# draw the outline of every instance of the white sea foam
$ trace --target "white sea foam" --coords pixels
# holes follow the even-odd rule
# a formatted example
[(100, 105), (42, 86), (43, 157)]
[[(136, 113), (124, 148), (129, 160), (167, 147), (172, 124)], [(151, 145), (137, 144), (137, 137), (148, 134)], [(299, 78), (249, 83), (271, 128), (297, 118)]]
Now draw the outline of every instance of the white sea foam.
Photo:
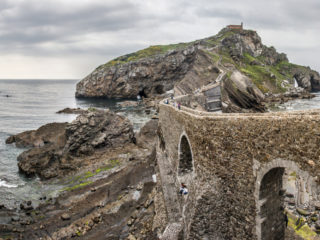
[(14, 188), (18, 187), (18, 185), (12, 184), (7, 183), (5, 180), (1, 180), (0, 178), (0, 187)]

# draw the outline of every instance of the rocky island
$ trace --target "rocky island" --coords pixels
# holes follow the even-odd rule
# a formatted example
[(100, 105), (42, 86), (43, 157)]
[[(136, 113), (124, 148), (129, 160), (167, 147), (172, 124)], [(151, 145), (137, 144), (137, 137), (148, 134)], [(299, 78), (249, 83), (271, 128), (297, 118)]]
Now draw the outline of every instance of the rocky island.
[[(298, 224), (305, 227), (313, 237), (320, 230), (319, 207), (314, 191), (319, 171), (315, 165), (318, 161), (319, 112), (295, 113), (265, 113), (271, 104), (298, 98), (311, 98), (313, 91), (320, 91), (320, 74), (310, 68), (290, 63), (285, 54), (279, 53), (272, 47), (264, 46), (256, 31), (226, 27), (214, 36), (188, 43), (154, 46), (115, 59), (99, 67), (77, 84), (76, 98), (136, 98), (139, 94), (147, 109), (154, 108), (157, 112), (138, 132), (134, 132), (132, 124), (128, 119), (109, 110), (87, 109), (64, 109), (58, 113), (75, 113), (79, 116), (72, 123), (49, 123), (35, 130), (25, 132), (9, 137), (5, 143), (30, 148), (18, 156), (19, 170), (27, 176), (37, 176), (43, 181), (57, 181), (65, 186), (56, 197), (42, 196), (38, 204), (27, 200), (21, 203), (18, 209), (10, 210), (0, 206), (0, 217), (5, 215), (6, 222), (0, 222), (0, 239), (125, 239), (129, 240), (190, 239), (261, 239), (261, 232), (271, 238), (276, 234), (282, 239), (302, 239), (291, 229), (284, 229), (281, 207), (287, 207), (291, 225), (301, 217)], [(304, 186), (287, 192), (281, 187), (291, 185), (290, 180)], [(179, 195), (180, 184), (185, 183), (189, 190), (187, 195)], [(135, 102), (126, 101), (123, 106), (135, 106)], [(298, 133), (290, 130), (295, 126), (300, 129)], [(209, 113), (220, 110), (228, 114)], [(291, 147), (285, 148), (284, 141)], [(264, 212), (264, 206), (271, 210)]]
[[(287, 56), (283, 53), (278, 53), (275, 48), (263, 45), (261, 39), (256, 31), (224, 28), (217, 35), (188, 43), (152, 46), (134, 53), (119, 57), (99, 67), (77, 84), (76, 97), (130, 98), (134, 98), (138, 95), (145, 97), (155, 97), (174, 89), (174, 95), (177, 96), (194, 94), (201, 91), (203, 96), (198, 96), (193, 105), (199, 105), (208, 110), (206, 103), (210, 102), (210, 96), (206, 87), (219, 82), (221, 90), (222, 112), (231, 112), (265, 111), (264, 103), (275, 101), (286, 101), (290, 99), (300, 97), (305, 98), (310, 96), (309, 92), (320, 90), (320, 78), (319, 73), (307, 67), (294, 64), (289, 62)], [(295, 80), (298, 85), (298, 89), (294, 88)]]

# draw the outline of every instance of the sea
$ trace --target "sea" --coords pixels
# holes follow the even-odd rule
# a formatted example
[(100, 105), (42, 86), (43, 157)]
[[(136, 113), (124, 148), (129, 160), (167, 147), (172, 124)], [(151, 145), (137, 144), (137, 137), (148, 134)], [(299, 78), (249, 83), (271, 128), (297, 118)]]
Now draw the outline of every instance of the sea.
[(132, 122), (134, 126), (134, 130), (138, 131), (141, 126), (151, 118), (152, 113), (148, 114), (140, 107), (134, 107), (123, 108), (118, 104), (124, 100), (110, 99), (75, 99), (75, 93), (76, 83), (80, 80), (46, 80), (0, 80), (0, 205), (4, 205), (9, 208), (13, 208), (19, 205), (21, 201), (29, 200), (36, 201), (41, 197), (49, 193), (54, 197), (63, 186), (50, 182), (44, 182), (37, 178), (28, 178), (19, 172), (17, 164), (17, 159), (18, 155), (28, 149), (18, 148), (13, 144), (5, 144), (5, 140), (10, 136), (24, 131), (36, 129), (45, 124), (52, 122), (70, 122), (77, 117), (73, 114), (57, 114), (56, 112), (67, 107), (74, 108), (87, 108), (91, 107), (103, 109), (109, 108), (129, 118)]
[[(17, 164), (17, 158), (19, 154), (27, 149), (18, 148), (13, 144), (5, 144), (5, 140), (10, 136), (24, 131), (36, 129), (47, 123), (54, 122), (70, 122), (76, 118), (76, 115), (64, 114), (57, 114), (56, 112), (67, 107), (74, 108), (87, 108), (92, 107), (104, 109), (108, 108), (128, 117), (132, 121), (135, 131), (138, 131), (141, 126), (150, 119), (152, 114), (145, 113), (144, 109), (140, 107), (133, 107), (123, 108), (118, 103), (124, 100), (110, 99), (75, 99), (75, 88), (78, 80), (0, 80), (0, 205), (4, 205), (9, 208), (17, 207), (21, 201), (30, 200), (37, 202), (41, 196), (51, 194), (54, 198), (58, 193), (62, 186), (54, 182), (44, 182), (37, 178), (27, 178), (19, 172)], [(279, 106), (275, 111), (285, 111), (320, 108), (320, 93), (315, 93), (316, 97), (309, 100), (305, 99), (292, 101)]]

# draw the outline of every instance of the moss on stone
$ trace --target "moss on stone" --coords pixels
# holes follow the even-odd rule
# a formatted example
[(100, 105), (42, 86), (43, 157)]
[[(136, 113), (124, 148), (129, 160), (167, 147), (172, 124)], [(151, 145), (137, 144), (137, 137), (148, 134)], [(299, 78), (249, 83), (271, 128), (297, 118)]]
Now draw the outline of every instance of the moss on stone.
[(291, 181), (295, 181), (297, 176), (296, 172), (294, 171), (295, 172), (291, 172), (289, 175), (288, 180)]
[[(299, 226), (296, 225), (297, 219), (298, 218), (289, 213), (288, 214), (288, 221), (289, 219), (288, 226), (291, 228), (295, 231), (295, 233), (304, 239), (309, 240), (313, 240), (313, 236), (314, 238), (317, 234), (313, 231), (312, 230), (308, 225), (309, 224), (305, 224), (302, 226), (299, 225)], [(302, 224), (301, 222), (300, 224)]]
[(88, 182), (83, 182), (79, 184), (69, 187), (64, 188), (61, 190), (59, 191), (70, 191), (86, 186), (92, 183), (92, 181), (86, 181)]
[(62, 189), (59, 191), (70, 191), (87, 185), (91, 183), (92, 183), (92, 181), (88, 181), (88, 179), (94, 176), (103, 171), (107, 171), (115, 167), (120, 165), (120, 161), (117, 159), (113, 159), (109, 161), (108, 160), (108, 164), (100, 168), (99, 168), (92, 172), (90, 171), (87, 172), (78, 176), (73, 177), (65, 184), (69, 186)]

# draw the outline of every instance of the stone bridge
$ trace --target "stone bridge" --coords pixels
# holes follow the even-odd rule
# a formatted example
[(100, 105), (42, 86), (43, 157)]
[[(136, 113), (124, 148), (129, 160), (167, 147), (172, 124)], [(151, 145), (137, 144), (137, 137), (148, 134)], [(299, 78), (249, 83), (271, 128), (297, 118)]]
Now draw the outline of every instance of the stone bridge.
[[(162, 239), (275, 239), (285, 239), (285, 227), (282, 207), (286, 193), (283, 188), (283, 179), (286, 172), (296, 172), (303, 180), (303, 184), (299, 188), (300, 197), (295, 198), (296, 204), (303, 204), (311, 209), (320, 199), (319, 193), (320, 153), (320, 111), (316, 110), (312, 111), (286, 112), (255, 114), (224, 114), (201, 112), (182, 106), (180, 110), (170, 104), (160, 104), (157, 152), (157, 157), (160, 173), (160, 177), (169, 224), (163, 234)], [(179, 187), (182, 182), (188, 186), (189, 194), (183, 196), (179, 195)]]

